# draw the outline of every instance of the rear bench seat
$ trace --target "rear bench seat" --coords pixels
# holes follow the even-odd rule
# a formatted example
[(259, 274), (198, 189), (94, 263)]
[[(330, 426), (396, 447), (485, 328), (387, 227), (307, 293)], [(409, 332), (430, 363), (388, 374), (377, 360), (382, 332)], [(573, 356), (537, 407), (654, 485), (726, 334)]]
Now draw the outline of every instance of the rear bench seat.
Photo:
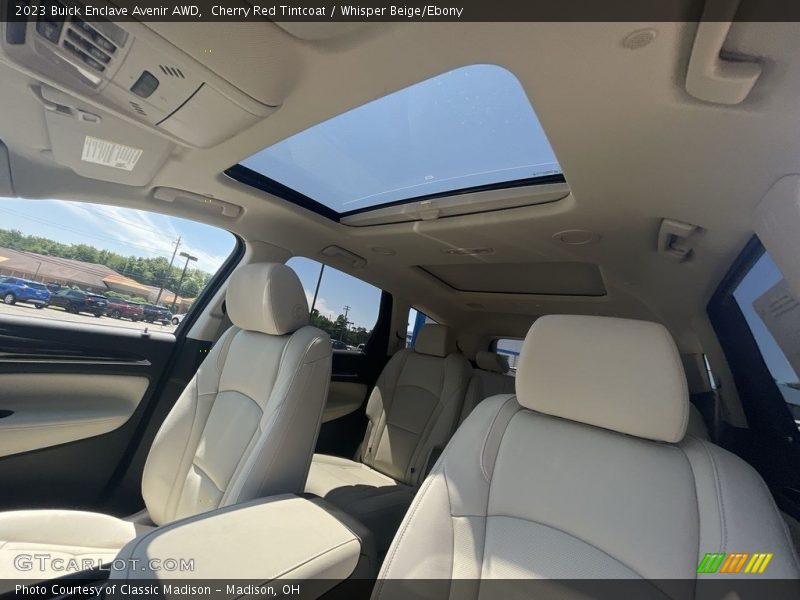
[(368, 400), (367, 409), (368, 424), (365, 436), (355, 460), (317, 454), (313, 456), (305, 491), (321, 497), (365, 524), (374, 534), (379, 553), (387, 549), (433, 459), (440, 453), (452, 435), (459, 421), (472, 371), (469, 361), (457, 351), (453, 330), (441, 325), (427, 324), (421, 328), (413, 349), (405, 349), (393, 355), (381, 374)]

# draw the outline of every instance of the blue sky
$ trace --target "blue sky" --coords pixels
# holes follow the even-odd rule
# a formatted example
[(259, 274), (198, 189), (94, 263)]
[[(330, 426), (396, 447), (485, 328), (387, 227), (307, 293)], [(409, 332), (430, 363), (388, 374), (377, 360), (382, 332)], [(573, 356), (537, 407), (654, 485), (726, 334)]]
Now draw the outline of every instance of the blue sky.
[(753, 307), (753, 302), (766, 291), (782, 279), (782, 274), (769, 255), (765, 252), (748, 273), (734, 292), (734, 296), (747, 321), (765, 360), (775, 380), (779, 382), (798, 382), (798, 377), (773, 337)]
[[(199, 258), (195, 267), (214, 273), (229, 255), (235, 246), (235, 239), (229, 232), (215, 227), (179, 218), (143, 211), (103, 205), (57, 200), (32, 200), (0, 197), (0, 229), (17, 229), (24, 233), (45, 237), (67, 244), (83, 243), (129, 256), (155, 257), (162, 256), (169, 260), (174, 248), (173, 244), (180, 234), (183, 238), (179, 249)], [(180, 257), (176, 257), (175, 265), (179, 265)]]
[(290, 137), (244, 160), (242, 164), (340, 212), (446, 191), (533, 177), (560, 171), (555, 155), (520, 83), (510, 71), (496, 65), (474, 65), (460, 68), (419, 83), (354, 109)]

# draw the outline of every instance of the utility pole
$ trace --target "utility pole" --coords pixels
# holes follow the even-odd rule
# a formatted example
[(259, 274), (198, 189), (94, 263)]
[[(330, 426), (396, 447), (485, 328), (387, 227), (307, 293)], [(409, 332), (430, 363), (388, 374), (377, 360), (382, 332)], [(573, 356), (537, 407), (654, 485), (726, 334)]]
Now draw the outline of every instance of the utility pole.
[(189, 262), (192, 261), (198, 261), (197, 257), (192, 256), (185, 252), (181, 252), (179, 256), (187, 258), (183, 269), (182, 274), (177, 287), (177, 291), (174, 292), (174, 298), (171, 311), (174, 313), (177, 302), (178, 295), (185, 277)]
[(179, 247), (181, 243), (181, 236), (179, 235), (177, 239), (174, 243), (174, 249), (169, 265), (168, 269), (165, 275), (162, 279), (161, 285), (156, 299), (154, 304), (158, 305), (164, 289), (167, 279), (171, 274), (171, 270)]
[(343, 307), (344, 313), (344, 320), (342, 328), (342, 331), (340, 335), (340, 341), (344, 341), (343, 338), (345, 337), (344, 335), (347, 328), (348, 321), (347, 316), (348, 318), (348, 313), (351, 308), (348, 304)]
[(309, 314), (311, 316), (313, 316), (313, 312), (317, 301), (318, 295), (319, 290), (325, 266), (324, 264), (320, 264), (320, 269), (312, 302)]

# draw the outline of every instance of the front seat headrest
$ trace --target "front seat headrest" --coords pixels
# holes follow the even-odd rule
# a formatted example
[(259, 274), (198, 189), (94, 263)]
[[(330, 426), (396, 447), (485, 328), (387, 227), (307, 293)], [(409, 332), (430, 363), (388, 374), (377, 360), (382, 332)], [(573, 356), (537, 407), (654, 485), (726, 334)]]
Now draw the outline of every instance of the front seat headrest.
[(668, 442), (679, 442), (685, 435), (689, 412), (687, 383), (678, 351), (672, 338), (664, 326), (652, 322), (597, 316), (549, 315), (537, 319), (526, 336), (521, 353), (515, 382), (518, 402), (523, 406), (539, 412), (644, 438)]
[(443, 325), (429, 323), (422, 326), (417, 335), (414, 345), (414, 349), (417, 353), (440, 357), (445, 357), (457, 351), (455, 335), (452, 329)]
[(505, 357), (493, 352), (483, 351), (478, 351), (476, 355), (476, 364), (479, 369), (504, 374), (509, 371), (509, 366), (508, 361)]
[(255, 331), (271, 335), (284, 335), (292, 333), (309, 323), (309, 312), (307, 300), (301, 283), (295, 272), (289, 267), (280, 263), (252, 263), (236, 269), (230, 279), (226, 294), (226, 302), (228, 315), (232, 323), (243, 330)]

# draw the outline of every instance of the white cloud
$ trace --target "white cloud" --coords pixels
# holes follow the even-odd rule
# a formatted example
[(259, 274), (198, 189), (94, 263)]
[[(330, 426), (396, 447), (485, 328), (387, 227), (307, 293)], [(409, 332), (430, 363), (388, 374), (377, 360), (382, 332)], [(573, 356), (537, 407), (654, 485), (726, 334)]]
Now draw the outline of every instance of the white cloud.
[[(130, 253), (152, 257), (161, 256), (169, 259), (174, 249), (174, 243), (180, 232), (175, 228), (171, 217), (151, 214), (143, 211), (107, 205), (98, 205), (67, 201), (53, 200), (58, 204), (82, 219), (88, 225), (98, 227), (98, 233), (107, 238), (114, 239), (128, 248)], [(214, 255), (189, 243), (184, 238), (178, 251), (186, 252), (199, 259), (193, 266), (202, 270), (213, 273), (220, 267), (226, 257)], [(175, 266), (182, 267), (183, 259), (176, 255)]]
[[(329, 306), (325, 298), (318, 296), (314, 305), (314, 308), (318, 311), (320, 315), (324, 316), (332, 320), (336, 319), (337, 315)], [(312, 291), (304, 288), (305, 295), (310, 309), (312, 304), (314, 295)]]

